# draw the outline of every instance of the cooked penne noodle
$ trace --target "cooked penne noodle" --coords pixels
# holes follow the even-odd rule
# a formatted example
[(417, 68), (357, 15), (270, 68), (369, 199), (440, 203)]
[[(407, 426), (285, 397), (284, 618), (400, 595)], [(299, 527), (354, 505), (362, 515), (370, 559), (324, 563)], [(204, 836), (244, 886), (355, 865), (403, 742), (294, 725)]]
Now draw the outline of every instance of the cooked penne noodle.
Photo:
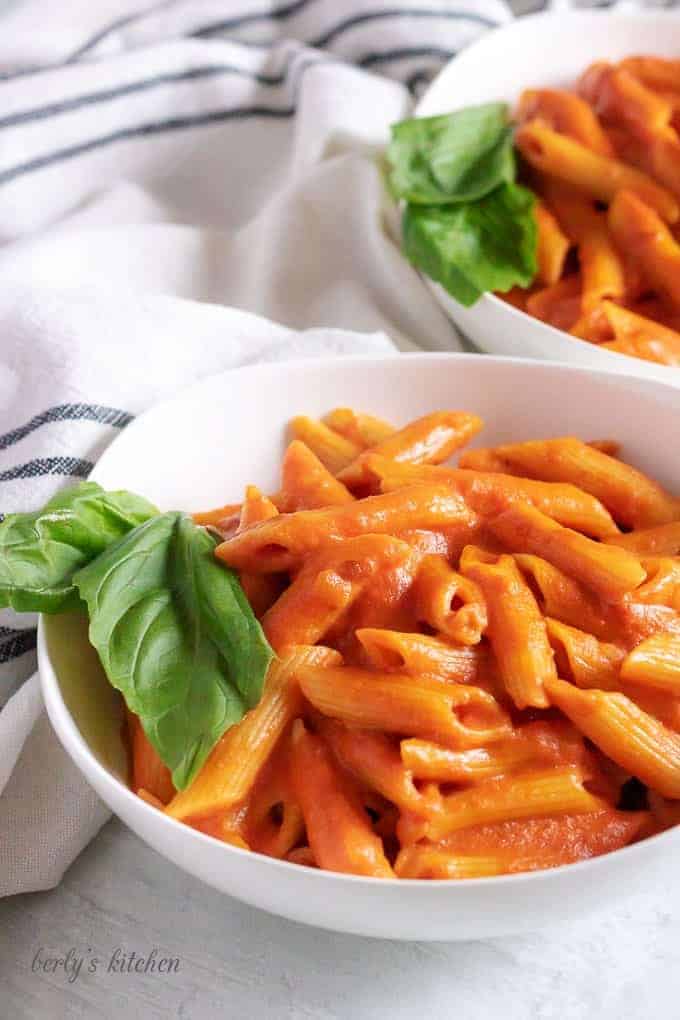
[(418, 677), (393, 673), (382, 674), (350, 667), (330, 668), (309, 666), (298, 670), (296, 674), (303, 694), (312, 705), (325, 715), (341, 720), (352, 726), (423, 737), (457, 748), (475, 747), (501, 739), (510, 733), (510, 719), (491, 694), (475, 686), (442, 681), (426, 675)]
[(417, 620), (426, 623), (436, 631), (440, 632), (459, 644), (472, 645), (479, 643), (487, 625), (487, 612), (482, 592), (474, 582), (453, 570), (442, 556), (426, 556), (419, 567), (413, 589), (413, 603)]
[(608, 203), (613, 201), (622, 188), (633, 192), (658, 213), (667, 223), (676, 223), (680, 214), (680, 208), (675, 197), (646, 174), (616, 159), (594, 153), (572, 138), (559, 134), (535, 119), (522, 125), (517, 130), (515, 138), (517, 146), (528, 163), (535, 169), (564, 181), (594, 199)]
[(617, 635), (618, 622), (613, 616), (612, 610), (595, 595), (575, 580), (541, 557), (525, 554), (515, 554), (514, 559), (534, 591), (540, 607), (545, 616), (554, 618), (568, 625), (578, 627), (604, 640), (610, 640)]
[[(440, 411), (420, 418), (392, 434), (372, 448), (373, 453), (392, 460), (417, 464), (436, 464), (446, 460), (455, 452), (471, 440), (482, 428), (482, 420), (477, 416), (466, 412)], [(351, 488), (365, 481), (364, 459), (370, 454), (362, 453), (346, 468), (339, 473), (340, 480)]]
[(440, 810), (427, 820), (426, 832), (429, 839), (437, 841), (458, 830), (481, 824), (547, 815), (572, 814), (596, 811), (606, 806), (606, 802), (588, 792), (583, 785), (583, 778), (578, 768), (553, 768), (546, 770), (535, 770), (529, 775), (510, 776), (503, 779), (490, 779), (470, 788), (444, 796)]
[(557, 855), (551, 856), (539, 853), (533, 858), (519, 858), (510, 851), (500, 851), (493, 855), (467, 855), (457, 854), (430, 844), (408, 845), (400, 851), (395, 862), (395, 874), (401, 879), (428, 879), (432, 880), (480, 878), (510, 873), (512, 871), (526, 871), (553, 866), (562, 862)]
[(384, 734), (374, 731), (351, 728), (335, 720), (325, 719), (319, 724), (320, 731), (339, 763), (364, 785), (376, 791), (398, 807), (419, 813), (424, 810), (423, 801), (413, 782), (413, 775), (402, 759), (398, 745)]
[(311, 449), (322, 463), (332, 474), (336, 474), (354, 460), (362, 450), (360, 446), (330, 428), (324, 423), (305, 416), (299, 416), (292, 419), (290, 423), (290, 429), (294, 438), (302, 441)]
[(263, 495), (257, 486), (249, 485), (246, 489), (244, 501), (241, 505), (238, 530), (243, 530), (253, 525), (277, 516), (279, 512), (275, 504), (267, 497)]
[(481, 681), (491, 668), (487, 650), (477, 645), (473, 647), (456, 645), (437, 637), (377, 628), (362, 628), (355, 633), (364, 650), (371, 665), (382, 671), (392, 671), (408, 673), (412, 675), (432, 674), (444, 679), (467, 683), (476, 683)]
[(569, 240), (565, 235), (552, 212), (542, 202), (537, 202), (535, 206), (535, 215), (538, 231), (537, 254), (538, 273), (537, 278), (542, 285), (547, 286), (555, 284), (560, 278), (563, 272), (565, 262), (570, 246)]
[(607, 157), (613, 157), (615, 153), (604, 131), (591, 107), (579, 96), (566, 90), (548, 89), (528, 89), (521, 94), (515, 118), (519, 123), (538, 119), (560, 133), (571, 137), (594, 152)]
[(569, 330), (579, 318), (582, 301), (582, 281), (580, 273), (573, 273), (562, 278), (555, 284), (533, 292), (527, 298), (526, 309), (529, 314), (553, 326), (558, 329)]
[(663, 91), (680, 91), (680, 61), (665, 59), (657, 57), (633, 56), (626, 58), (620, 62), (620, 68), (627, 71), (650, 88)]
[(300, 710), (301, 702), (296, 680), (300, 668), (306, 663), (335, 664), (342, 660), (338, 652), (321, 646), (307, 647), (292, 647), (283, 659), (273, 661), (268, 674), (263, 695), (257, 706), (245, 715), (241, 722), (227, 730), (215, 746), (199, 773), (187, 788), (178, 792), (167, 806), (166, 812), (172, 817), (182, 820), (206, 817), (241, 803), (250, 792), (257, 776), (285, 729)]
[(304, 833), (304, 821), (299, 803), (293, 790), (291, 770), (291, 738), (286, 734), (259, 774), (247, 802), (241, 827), (249, 847), (257, 852), (282, 859), (302, 840)]
[(500, 677), (505, 688), (517, 707), (546, 707), (547, 701), (543, 688), (546, 679), (556, 675), (552, 652), (548, 641), (545, 623), (533, 595), (512, 558), (508, 556), (501, 556), (497, 563), (461, 562), (462, 573), (476, 582), (482, 591), (487, 606), (488, 618), (487, 633), (496, 658)]
[(577, 87), (579, 93), (607, 123), (620, 126), (646, 138), (650, 132), (667, 129), (672, 115), (672, 105), (663, 95), (648, 88), (626, 67), (618, 67), (602, 62), (591, 65), (580, 78)]
[(608, 455), (574, 437), (551, 439), (498, 446), (491, 452), (505, 463), (505, 470), (515, 474), (520, 472), (541, 480), (569, 482), (600, 500), (620, 523), (630, 528), (643, 528), (675, 520), (680, 516), (680, 503), (657, 483), (630, 465)]
[(680, 556), (680, 520), (674, 520), (668, 523), (648, 528), (637, 529), (625, 534), (605, 539), (608, 544), (612, 544), (629, 550), (643, 557), (656, 556)]
[(473, 523), (476, 517), (461, 497), (443, 485), (417, 485), (392, 493), (374, 496), (342, 506), (281, 515), (235, 536), (217, 547), (216, 555), (230, 566), (259, 573), (285, 570), (300, 564), (302, 559), (329, 541), (353, 537), (367, 533), (393, 533), (410, 527), (433, 528), (460, 523)]
[(635, 592), (635, 601), (658, 605), (663, 605), (680, 612), (680, 557), (643, 557), (641, 561), (646, 573), (646, 580)]
[(575, 531), (563, 527), (536, 509), (527, 505), (516, 505), (491, 520), (489, 526), (493, 534), (512, 552), (528, 553), (543, 557), (571, 575), (606, 601), (615, 602), (638, 586), (646, 576), (638, 557), (626, 550), (598, 543)]
[(192, 513), (192, 517), (195, 523), (204, 526), (213, 526), (219, 528), (224, 522), (233, 520), (236, 517), (236, 524), (240, 515), (241, 507), (240, 503), (232, 503), (208, 511)]
[(558, 672), (561, 677), (572, 681), (582, 688), (599, 688), (607, 690), (615, 689), (619, 686), (622, 664), (626, 656), (625, 650), (619, 646), (611, 643), (599, 641), (594, 635), (570, 626), (549, 617), (546, 622), (549, 639), (555, 655)]
[(393, 877), (393, 871), (385, 855), (382, 841), (373, 831), (363, 808), (356, 788), (335, 763), (329, 750), (320, 738), (306, 730), (299, 719), (293, 729), (293, 768), (294, 786), (303, 814), (310, 847), (318, 865), (327, 870), (382, 878)]
[(598, 500), (573, 485), (556, 482), (544, 482), (502, 473), (436, 466), (421, 466), (398, 464), (371, 453), (366, 460), (366, 470), (378, 479), (383, 492), (395, 491), (408, 484), (445, 483), (460, 493), (471, 508), (482, 515), (498, 512), (515, 501), (527, 501), (560, 523), (599, 538), (605, 538), (619, 532), (610, 514)]
[(653, 687), (680, 696), (680, 631), (670, 630), (655, 635), (638, 644), (626, 657), (621, 668), (621, 676), (623, 680), (645, 687)]
[(386, 535), (363, 535), (358, 537), (337, 542), (323, 548), (308, 560), (287, 589), (280, 596), (263, 617), (262, 624), (266, 636), (275, 651), (280, 652), (288, 645), (310, 645), (320, 641), (378, 573), (390, 567), (407, 562), (412, 557), (412, 550), (407, 544)]
[(131, 787), (137, 791), (143, 789), (147, 797), (151, 797), (153, 803), (158, 802), (162, 807), (170, 801), (176, 792), (169, 769), (163, 762), (147, 736), (137, 715), (126, 708), (126, 718), (129, 746), (131, 754)]
[(551, 680), (547, 686), (551, 703), (561, 709), (584, 734), (612, 760), (664, 796), (680, 800), (680, 736), (672, 732), (659, 721), (643, 711), (624, 694), (597, 690), (584, 691), (563, 680)]
[(303, 509), (317, 509), (352, 502), (353, 497), (342, 483), (338, 481), (307, 445), (300, 440), (293, 440), (286, 449), (282, 464), (281, 489), (277, 499), (277, 504), (281, 512), (288, 513)]
[(396, 431), (392, 425), (374, 416), (357, 412), (349, 408), (336, 408), (323, 417), (323, 422), (331, 429), (362, 448), (372, 447), (386, 439)]
[(665, 365), (680, 365), (680, 333), (652, 319), (644, 317), (609, 301), (602, 301), (601, 312), (611, 328), (615, 339), (606, 341), (603, 346), (608, 349)]
[(611, 232), (618, 246), (632, 252), (647, 276), (673, 303), (675, 307), (680, 306), (680, 247), (652, 203), (645, 201), (641, 195), (633, 190), (620, 190), (609, 208), (608, 219)]

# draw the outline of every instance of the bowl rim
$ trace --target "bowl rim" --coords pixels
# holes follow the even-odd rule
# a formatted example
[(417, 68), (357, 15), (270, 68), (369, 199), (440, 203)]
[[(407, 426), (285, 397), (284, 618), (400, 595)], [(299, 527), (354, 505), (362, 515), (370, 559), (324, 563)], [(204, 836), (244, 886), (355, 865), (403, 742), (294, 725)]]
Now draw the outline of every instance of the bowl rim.
[[(597, 376), (603, 383), (623, 386), (632, 384), (648, 391), (658, 390), (677, 406), (677, 387), (663, 381), (565, 362), (459, 352), (395, 352), (382, 355), (368, 354), (342, 355), (325, 358), (308, 358), (236, 366), (193, 383), (171, 397), (157, 402), (142, 412), (109, 444), (97, 463), (94, 471), (117, 443), (140, 427), (144, 427), (148, 418), (175, 405), (196, 400), (204, 389), (216, 386), (238, 374), (261, 375), (318, 370), (320, 364), (335, 361), (359, 367), (368, 363), (415, 361), (474, 365), (485, 371), (484, 365), (513, 365), (535, 373), (562, 371), (574, 376)], [(46, 617), (40, 613), (37, 636), (37, 653), (40, 687), (51, 724), (60, 742), (90, 786), (90, 771), (96, 775), (99, 785), (110, 789), (114, 799), (121, 797), (135, 810), (173, 831), (246, 858), (254, 858), (264, 866), (278, 871), (300, 873), (300, 865), (226, 843), (162, 812), (137, 796), (128, 786), (101, 763), (84, 738), (63, 697), (58, 675), (49, 654)], [(323, 869), (305, 868), (307, 878), (312, 882), (359, 885), (391, 889), (416, 888), (432, 896), (444, 887), (484, 888), (497, 885), (514, 886), (530, 882), (537, 885), (554, 880), (563, 873), (590, 872), (603, 868), (610, 857), (633, 859), (646, 851), (645, 847), (680, 837), (680, 825), (615, 850), (586, 859), (549, 868), (512, 874), (461, 879), (424, 879), (380, 878), (335, 872)], [(57, 626), (58, 615), (50, 618), (50, 626)], [(105, 798), (101, 797), (113, 813), (120, 817)]]
[[(618, 10), (614, 8), (572, 9), (557, 12), (545, 10), (514, 18), (486, 32), (448, 60), (432, 80), (412, 111), (411, 116), (415, 118), (438, 115), (420, 112), (433, 92), (441, 87), (440, 80), (448, 77), (451, 67), (462, 61), (474, 60), (477, 52), (500, 34), (522, 33), (536, 24), (556, 19), (582, 22), (584, 26), (614, 16), (620, 21), (658, 23), (660, 19), (674, 22), (680, 26), (680, 12), (670, 8), (656, 8), (652, 10), (643, 8)], [(575, 345), (593, 344), (532, 316), (499, 297), (494, 292), (484, 292), (475, 304), (469, 307), (461, 306), (467, 313), (488, 306), (503, 310), (518, 320), (530, 320), (536, 328), (545, 334), (546, 343), (557, 338), (571, 342)], [(605, 350), (605, 354), (614, 358), (622, 368), (634, 374), (636, 364), (646, 360), (619, 351)], [(450, 301), (457, 301), (438, 281), (432, 280), (417, 269), (422, 279), (443, 292)], [(647, 362), (660, 370), (667, 369), (671, 377), (680, 378), (680, 366), (665, 366), (661, 363)], [(443, 309), (448, 318), (448, 312)]]

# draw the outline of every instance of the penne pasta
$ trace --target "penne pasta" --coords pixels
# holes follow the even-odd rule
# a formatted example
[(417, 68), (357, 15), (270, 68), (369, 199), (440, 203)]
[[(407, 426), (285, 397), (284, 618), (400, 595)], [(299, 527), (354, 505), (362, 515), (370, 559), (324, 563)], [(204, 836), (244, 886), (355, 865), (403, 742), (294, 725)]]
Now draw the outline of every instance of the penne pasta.
[(554, 481), (548, 482), (495, 472), (436, 466), (420, 466), (397, 464), (372, 453), (366, 460), (366, 470), (377, 479), (383, 492), (390, 492), (411, 484), (443, 483), (449, 485), (463, 496), (466, 502), (473, 510), (482, 515), (494, 513), (517, 501), (528, 502), (560, 523), (599, 538), (618, 534), (618, 529), (609, 512), (597, 499), (572, 485)]
[(321, 422), (305, 416), (297, 416), (290, 421), (290, 429), (294, 439), (304, 442), (307, 447), (311, 449), (321, 462), (332, 474), (336, 474), (354, 460), (361, 451), (361, 447)]
[(318, 509), (352, 502), (353, 497), (342, 483), (338, 481), (306, 444), (299, 440), (293, 440), (286, 449), (282, 464), (281, 488), (277, 500), (278, 509), (285, 514), (304, 509)]
[(592, 151), (606, 157), (613, 157), (615, 153), (593, 110), (580, 96), (566, 90), (550, 89), (528, 89), (521, 94), (516, 114), (516, 120), (521, 123), (538, 119), (560, 133), (571, 137)]
[(473, 787), (444, 796), (440, 810), (428, 819), (426, 827), (427, 838), (437, 841), (458, 830), (478, 825), (546, 815), (573, 814), (596, 811), (606, 807), (606, 802), (587, 791), (583, 784), (583, 778), (578, 768), (552, 768), (544, 771), (537, 770), (528, 775), (487, 780)]
[(599, 499), (619, 522), (629, 528), (643, 528), (676, 520), (680, 514), (678, 500), (665, 491), (661, 486), (630, 465), (608, 455), (574, 437), (565, 437), (546, 440), (504, 445), (496, 448), (492, 453), (504, 462), (506, 471), (525, 474), (546, 481), (568, 482)]
[(517, 707), (521, 709), (530, 706), (541, 708), (548, 704), (544, 691), (545, 680), (556, 675), (552, 652), (549, 645), (545, 624), (535, 599), (511, 556), (501, 556), (497, 563), (461, 561), (461, 572), (479, 585), (486, 603), (488, 618), (487, 632), (497, 663), (500, 677), (505, 688)]
[(621, 676), (623, 680), (645, 687), (657, 688), (680, 697), (680, 630), (668, 630), (648, 638), (630, 651), (621, 667)]
[(564, 528), (531, 506), (516, 505), (491, 520), (488, 525), (493, 534), (512, 552), (529, 553), (542, 557), (571, 575), (606, 601), (615, 602), (638, 586), (646, 576), (638, 557), (626, 550), (596, 542), (570, 529)]
[(441, 681), (426, 674), (418, 677), (393, 673), (382, 674), (350, 667), (332, 668), (308, 666), (297, 671), (298, 680), (303, 694), (314, 707), (324, 714), (353, 726), (424, 737), (457, 748), (474, 747), (501, 739), (510, 733), (510, 719), (491, 694), (475, 686)]
[(356, 633), (371, 666), (385, 672), (396, 671), (413, 675), (432, 674), (443, 679), (466, 683), (479, 683), (491, 668), (487, 650), (479, 645), (471, 646), (457, 645), (441, 638), (415, 633), (407, 633), (377, 628), (361, 628)]
[(570, 247), (570, 243), (552, 212), (541, 202), (537, 202), (535, 208), (535, 216), (538, 230), (537, 253), (538, 272), (537, 277), (540, 283), (546, 286), (555, 285), (562, 275), (566, 258)]
[(666, 365), (680, 365), (680, 332), (663, 325), (655, 320), (644, 317), (609, 301), (602, 301), (601, 311), (612, 331), (615, 339), (606, 341), (603, 345), (606, 349)]
[(670, 300), (676, 308), (680, 305), (680, 247), (652, 203), (646, 202), (638, 192), (626, 189), (619, 191), (609, 209), (608, 218), (609, 226), (618, 247), (633, 252), (644, 273)]
[(551, 680), (547, 688), (551, 703), (561, 709), (583, 733), (612, 760), (664, 796), (680, 800), (680, 736), (672, 732), (656, 719), (640, 709), (631, 699), (620, 693), (595, 690), (583, 691), (562, 680)]
[(358, 413), (349, 408), (336, 408), (323, 417), (323, 422), (331, 429), (362, 448), (372, 447), (386, 439), (396, 431), (393, 426), (379, 418), (363, 413)]
[(548, 618), (546, 622), (549, 639), (554, 652), (559, 675), (563, 678), (570, 680), (582, 688), (599, 688), (607, 690), (615, 689), (619, 686), (621, 674), (621, 666), (626, 656), (625, 650), (616, 644), (599, 641), (594, 635), (567, 625), (557, 620)]
[(323, 548), (308, 560), (289, 586), (263, 616), (262, 625), (266, 636), (275, 651), (280, 652), (288, 645), (311, 645), (321, 640), (361, 594), (372, 579), (387, 568), (407, 562), (412, 557), (412, 550), (407, 544), (386, 535), (363, 535), (358, 537), (337, 542)]
[(368, 533), (386, 534), (414, 527), (426, 528), (474, 523), (475, 516), (460, 496), (452, 493), (448, 487), (439, 485), (418, 485), (405, 488), (398, 492), (369, 497), (343, 506), (281, 515), (232, 537), (217, 547), (216, 555), (230, 566), (255, 572), (269, 572), (289, 569), (299, 564), (304, 556), (313, 553), (327, 542)]
[(302, 809), (310, 848), (319, 867), (329, 870), (381, 878), (393, 877), (393, 871), (385, 855), (382, 841), (373, 831), (361, 804), (357, 789), (335, 764), (328, 748), (319, 737), (306, 730), (299, 719), (293, 729), (293, 766), (294, 788)]
[(413, 603), (417, 620), (425, 623), (459, 644), (472, 645), (479, 643), (487, 625), (487, 612), (482, 592), (474, 582), (453, 570), (442, 556), (426, 556), (420, 565), (413, 589)]
[(627, 549), (636, 554), (644, 557), (657, 556), (680, 556), (680, 520), (674, 520), (668, 523), (647, 528), (640, 528), (623, 535), (619, 535), (605, 539), (607, 543)]
[(534, 169), (562, 180), (592, 198), (609, 204), (623, 188), (633, 192), (659, 214), (667, 223), (676, 223), (680, 214), (680, 208), (675, 197), (646, 174), (616, 159), (595, 153), (573, 139), (557, 133), (536, 119), (519, 126), (515, 138), (516, 144), (526, 160)]
[[(424, 416), (390, 435), (372, 448), (372, 453), (400, 462), (419, 464), (436, 464), (447, 460), (451, 454), (466, 444), (481, 430), (483, 422), (478, 416), (466, 412), (442, 411)], [(369, 454), (363, 452), (348, 467), (341, 471), (338, 478), (351, 489), (365, 482), (365, 459)]]
[(667, 129), (673, 112), (672, 105), (663, 95), (648, 88), (625, 66), (617, 67), (601, 62), (590, 66), (580, 78), (577, 87), (579, 93), (590, 105), (599, 117), (603, 118), (607, 123), (617, 125), (642, 136), (643, 140), (652, 132)]

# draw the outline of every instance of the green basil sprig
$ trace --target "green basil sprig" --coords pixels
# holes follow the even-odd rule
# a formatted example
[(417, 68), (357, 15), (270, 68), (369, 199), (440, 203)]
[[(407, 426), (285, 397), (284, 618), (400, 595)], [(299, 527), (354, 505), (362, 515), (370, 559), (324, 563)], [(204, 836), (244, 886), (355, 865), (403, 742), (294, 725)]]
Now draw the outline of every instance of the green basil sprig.
[(188, 785), (221, 735), (260, 700), (266, 672), (273, 654), (234, 573), (214, 559), (215, 539), (183, 513), (166, 513), (151, 519), (115, 544), (77, 573), (73, 579), (89, 610), (90, 640), (97, 650), (109, 681), (122, 693), (129, 708), (139, 716), (147, 736), (170, 771), (178, 790)]
[(406, 202), (402, 223), (402, 242), (404, 253), (413, 265), (445, 288), (457, 300), (466, 307), (474, 304), (485, 291), (506, 291), (515, 285), (529, 286), (537, 272), (537, 233), (533, 193), (515, 183), (516, 165), (507, 105), (491, 103), (436, 117), (411, 119), (394, 125), (387, 155), (389, 188), (394, 198)]

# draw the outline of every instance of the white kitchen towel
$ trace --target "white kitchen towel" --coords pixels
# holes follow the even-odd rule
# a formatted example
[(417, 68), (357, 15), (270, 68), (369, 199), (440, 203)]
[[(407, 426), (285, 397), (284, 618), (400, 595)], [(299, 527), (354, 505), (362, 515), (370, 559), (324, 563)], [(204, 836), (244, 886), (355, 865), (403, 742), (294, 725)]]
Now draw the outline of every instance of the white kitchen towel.
[[(35, 509), (59, 487), (87, 475), (105, 445), (140, 411), (196, 379), (249, 361), (387, 350), (390, 336), (400, 347), (457, 348), (458, 340), (418, 276), (401, 258), (389, 227), (378, 158), (392, 122), (408, 114), (414, 92), (457, 50), (508, 15), (497, 0), (391, 0), (296, 0), (283, 5), (251, 0), (168, 0), (141, 8), (130, 2), (51, 4), (22, 0), (0, 11), (0, 427), (0, 512)], [(34, 675), (35, 621), (0, 613), (0, 737), (0, 895), (51, 887), (108, 815), (63, 753), (46, 722)]]

